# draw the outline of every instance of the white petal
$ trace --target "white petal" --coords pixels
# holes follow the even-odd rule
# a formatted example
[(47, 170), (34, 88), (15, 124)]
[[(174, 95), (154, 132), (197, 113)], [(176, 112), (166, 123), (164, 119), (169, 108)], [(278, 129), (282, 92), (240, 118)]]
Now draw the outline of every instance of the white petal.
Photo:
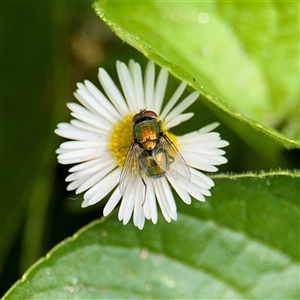
[(218, 143), (218, 148), (226, 147), (227, 146), (231, 144), (227, 141), (225, 140), (224, 140), (220, 140)]
[(186, 121), (190, 119), (194, 116), (194, 113), (184, 113), (186, 114), (181, 114), (169, 121), (170, 122), (164, 123), (165, 128), (168, 130)]
[(59, 159), (58, 162), (65, 165), (69, 164), (73, 164), (80, 163), (84, 162), (88, 160), (93, 160), (101, 156), (102, 155), (101, 152), (96, 152), (98, 153), (92, 154), (90, 155), (85, 157), (81, 157), (66, 159)]
[(173, 178), (169, 176), (168, 175), (168, 179), (174, 189), (180, 198), (187, 204), (191, 204), (191, 199), (189, 195), (186, 191), (184, 187), (185, 186), (183, 186)]
[[(111, 166), (105, 168), (98, 173), (94, 174), (90, 174), (78, 178), (73, 181), (75, 183), (72, 185), (69, 186), (72, 187), (76, 186), (76, 194), (78, 194), (86, 190), (97, 183), (98, 182), (111, 171)], [(68, 176), (66, 179), (67, 182), (69, 176)], [(74, 174), (69, 175), (71, 176)]]
[(163, 110), (160, 114), (160, 117), (163, 121), (165, 117), (177, 102), (178, 101), (180, 97), (183, 93), (185, 89), (187, 84), (185, 82), (181, 82), (181, 83), (176, 90), (170, 99), (167, 103)]
[[(81, 116), (82, 116), (83, 119), (89, 119), (89, 118), (93, 119), (95, 123), (99, 123), (101, 124), (100, 128), (104, 127), (107, 131), (107, 128), (111, 128), (111, 122), (109, 122), (104, 118), (100, 115), (95, 114), (90, 111), (79, 104), (70, 102), (71, 103), (67, 103), (67, 106), (73, 113), (74, 114)], [(76, 92), (75, 95), (77, 96)]]
[(94, 108), (102, 115), (103, 114), (113, 117), (111, 118), (114, 120), (116, 119), (120, 121), (122, 120), (122, 116), (120, 114), (112, 104), (99, 90), (96, 86), (86, 79), (84, 82), (88, 91), (97, 101)]
[(84, 199), (87, 200), (92, 199), (97, 193), (101, 192), (102, 189), (106, 188), (106, 186), (111, 187), (111, 191), (117, 184), (119, 179), (120, 173), (120, 168), (117, 168), (113, 170), (113, 171), (92, 187), (84, 194)]
[(197, 158), (190, 156), (192, 155), (186, 156), (185, 154), (185, 159), (188, 165), (197, 169), (209, 172), (214, 172), (218, 171), (218, 168), (208, 163), (198, 160), (197, 159)]
[(118, 183), (118, 179), (116, 178), (113, 179), (115, 180), (107, 180), (104, 182), (103, 183), (101, 190), (99, 190), (99, 191), (94, 197), (89, 200), (88, 205), (93, 205), (98, 202), (100, 201), (110, 193), (117, 184)]
[(139, 108), (137, 103), (136, 103), (134, 87), (130, 72), (125, 64), (119, 61), (118, 60), (116, 64), (117, 66), (117, 71), (120, 83), (126, 99), (128, 104), (129, 109), (131, 112), (134, 111), (139, 111)]
[[(84, 194), (84, 200), (82, 204), (82, 207), (92, 205), (100, 201), (116, 187), (118, 183), (120, 171), (119, 169), (116, 169), (110, 173), (94, 186)], [(93, 194), (92, 198), (91, 194)]]
[[(69, 122), (74, 126), (75, 129), (81, 129), (92, 133), (96, 133), (99, 140), (100, 139), (108, 139), (110, 136), (112, 130), (106, 130), (108, 129), (104, 130), (99, 128), (97, 128), (86, 123), (75, 119), (73, 119)], [(83, 140), (85, 140), (84, 138)]]
[[(196, 175), (192, 172), (191, 171), (192, 175), (191, 177), (191, 181), (190, 183), (196, 188), (198, 192), (205, 196), (211, 196), (210, 188), (215, 184), (212, 181), (212, 185), (208, 185), (203, 179)], [(200, 173), (204, 176), (207, 176), (202, 173)]]
[(129, 70), (130, 70), (134, 85), (135, 95), (136, 102), (139, 109), (141, 109), (145, 108), (144, 94), (143, 81), (142, 77), (142, 73), (140, 65), (132, 60), (130, 60), (129, 65)]
[(99, 80), (104, 90), (111, 101), (119, 112), (121, 116), (125, 116), (129, 114), (129, 110), (127, 105), (123, 96), (109, 75), (103, 68), (99, 68), (98, 77)]
[(203, 145), (193, 144), (189, 144), (185, 145), (182, 145), (178, 146), (180, 153), (187, 152), (189, 152), (201, 155), (218, 156), (224, 155), (226, 153), (224, 150), (216, 148), (210, 147), (203, 147)]
[(191, 173), (192, 177), (192, 181), (196, 182), (203, 182), (203, 184), (199, 185), (199, 183), (196, 184), (202, 187), (208, 189), (209, 189), (214, 186), (214, 181), (212, 179), (201, 172), (200, 171), (193, 168), (190, 168)]
[(138, 224), (137, 225), (138, 229), (142, 230), (144, 226), (145, 222), (145, 217), (142, 212), (141, 210), (141, 213)]
[(108, 159), (109, 159), (113, 158), (111, 154), (110, 153), (106, 153), (106, 155), (104, 155), (99, 158), (85, 162), (84, 163), (78, 164), (69, 169), (69, 172), (76, 172), (78, 171), (87, 169), (92, 167), (96, 165), (102, 164), (102, 162)]
[(196, 185), (191, 182), (190, 184), (186, 186), (186, 191), (194, 198), (202, 202), (205, 202), (205, 198)]
[(70, 191), (77, 189), (80, 185), (84, 183), (86, 179), (85, 178), (81, 178), (81, 179), (71, 182), (67, 187), (67, 190)]
[(154, 192), (154, 189), (152, 189), (150, 197), (149, 196), (150, 200), (151, 214), (150, 218), (154, 224), (156, 224), (158, 220), (158, 214), (157, 209), (156, 200)]
[(194, 198), (199, 201), (204, 202), (205, 202), (205, 197), (200, 192), (197, 188), (190, 186), (187, 187), (187, 192)]
[(109, 126), (105, 123), (98, 119), (93, 115), (92, 115), (89, 117), (75, 113), (71, 113), (72, 116), (78, 120), (79, 120), (86, 124), (86, 129), (88, 126), (88, 130), (94, 132), (100, 132), (104, 134), (111, 131), (112, 126)]
[(177, 209), (175, 202), (174, 197), (171, 191), (170, 186), (168, 182), (165, 177), (162, 177), (161, 180), (162, 187), (163, 189), (164, 195), (167, 200), (168, 205), (172, 213), (176, 213)]
[[(145, 73), (145, 77), (144, 81), (145, 89), (144, 87), (145, 93), (145, 108), (150, 108), (152, 104), (153, 100), (154, 91), (155, 73), (155, 66), (153, 61), (149, 61), (146, 68)], [(157, 112), (158, 114), (160, 113), (158, 112)]]
[(223, 164), (227, 162), (227, 160), (224, 156), (202, 155), (197, 154), (199, 153), (195, 153), (183, 151), (180, 153), (186, 158), (186, 162), (189, 164), (194, 162), (195, 163), (200, 163), (214, 165), (218, 165)]
[(109, 162), (109, 160), (102, 160), (102, 162), (93, 166), (80, 171), (75, 172), (69, 175), (66, 179), (66, 181), (72, 181), (77, 180), (81, 178), (89, 176), (92, 174), (99, 172), (104, 168), (109, 165), (109, 166), (114, 165), (116, 166), (115, 162), (112, 158)]
[(142, 206), (143, 204), (143, 197), (140, 196), (143, 195), (143, 189), (141, 184), (136, 187), (134, 198), (135, 199), (133, 215), (133, 221), (134, 225), (138, 227), (138, 226), (140, 220), (141, 214), (143, 214)]
[(65, 153), (58, 155), (58, 160), (61, 161), (65, 160), (74, 159), (74, 163), (86, 161), (94, 157), (95, 154), (97, 158), (100, 154), (99, 152), (103, 151), (103, 149), (101, 148), (92, 148), (90, 149), (85, 149), (69, 151)]
[(104, 140), (100, 140), (98, 141), (69, 141), (65, 142), (60, 145), (60, 148), (67, 150), (84, 149), (94, 148), (99, 147), (107, 146), (107, 142), (102, 141)]
[(210, 132), (216, 128), (221, 124), (217, 122), (215, 122), (210, 124), (209, 124), (203, 127), (198, 131), (201, 133), (205, 133)]
[(203, 134), (199, 134), (199, 131), (196, 131), (189, 133), (182, 136), (178, 137), (178, 142), (181, 144), (189, 144), (202, 143), (200, 144), (207, 143), (215, 143), (220, 141), (220, 134), (216, 132), (211, 132)]
[[(166, 191), (163, 186), (163, 181), (159, 179), (155, 179), (153, 183), (154, 183), (154, 187), (157, 199), (165, 219), (168, 221), (166, 222), (171, 222), (171, 219), (176, 220), (177, 218), (177, 216), (176, 209), (171, 209), (170, 204), (166, 196)], [(164, 176), (163, 179), (165, 179)], [(173, 200), (174, 202), (174, 197)]]
[(99, 135), (98, 133), (94, 133), (89, 131), (80, 129), (75, 127), (70, 124), (64, 124), (69, 126), (65, 127), (67, 126), (62, 126), (65, 128), (59, 128), (62, 123), (60, 123), (55, 131), (56, 134), (62, 137), (74, 140), (97, 140), (99, 139)]
[(77, 189), (76, 194), (81, 193), (87, 190), (91, 187), (93, 186), (107, 176), (108, 176), (109, 172), (116, 166), (106, 166), (108, 167), (103, 167), (103, 169), (95, 174), (86, 179), (86, 181)]
[(201, 94), (198, 92), (194, 92), (188, 96), (173, 109), (172, 110), (165, 118), (165, 123), (167, 123), (180, 114), (187, 108), (193, 104), (199, 96)]
[(133, 196), (129, 197), (123, 197), (120, 208), (118, 216), (119, 220), (123, 220), (123, 223), (124, 225), (128, 223), (132, 215), (133, 210), (134, 206), (135, 200)]
[(70, 150), (68, 150), (60, 148), (56, 149), (55, 152), (57, 154), (61, 154), (66, 152)]
[(148, 221), (151, 217), (151, 199), (150, 197), (153, 192), (153, 189), (152, 182), (150, 179), (149, 184), (147, 184), (147, 188), (146, 195), (143, 206), (142, 205), (144, 213), (144, 214), (147, 220), (148, 218)]
[(150, 220), (151, 219), (154, 224), (156, 224), (158, 219), (157, 209), (156, 202), (152, 180), (150, 180), (148, 185), (147, 188), (147, 193), (144, 205), (143, 204), (143, 209), (145, 217)]
[(117, 186), (117, 187), (112, 194), (110, 198), (106, 204), (103, 211), (103, 215), (106, 216), (110, 214), (119, 202), (120, 201), (122, 197), (119, 188), (119, 186)]
[(167, 222), (171, 223), (171, 218), (167, 209), (166, 203), (166, 200), (163, 195), (162, 192), (159, 180), (155, 180), (153, 183), (157, 200), (161, 209), (163, 215)]
[[(106, 120), (111, 124), (112, 123), (112, 119), (118, 119), (119, 117), (119, 113), (118, 115), (116, 111), (113, 112), (113, 108), (108, 109), (111, 105), (109, 107), (108, 101), (103, 94), (101, 102), (98, 102), (95, 98), (90, 92), (85, 85), (81, 83), (77, 83), (78, 88), (74, 94), (75, 97), (93, 114), (105, 119)], [(98, 92), (101, 94), (100, 90)]]
[(166, 89), (168, 80), (168, 72), (166, 69), (162, 68), (157, 79), (154, 94), (154, 98), (151, 104), (151, 108), (156, 112), (159, 114), (161, 110)]
[[(73, 164), (80, 163), (82, 162), (81, 158), (72, 158), (70, 159), (58, 160), (59, 163), (64, 165)], [(92, 157), (91, 155), (91, 159), (94, 159), (98, 157), (97, 155), (93, 155)], [(100, 154), (99, 155), (100, 157)]]

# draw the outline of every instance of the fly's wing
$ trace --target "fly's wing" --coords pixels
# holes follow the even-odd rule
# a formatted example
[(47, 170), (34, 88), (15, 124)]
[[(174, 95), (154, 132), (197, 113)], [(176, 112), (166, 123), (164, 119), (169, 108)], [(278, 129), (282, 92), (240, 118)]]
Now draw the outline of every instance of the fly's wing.
[[(152, 152), (152, 155), (157, 164), (164, 170), (167, 175), (172, 177), (182, 183), (187, 184), (191, 181), (191, 176), (190, 169), (184, 159), (170, 139), (164, 134), (160, 136), (160, 137), (156, 147)], [(162, 163), (161, 160), (156, 160), (156, 154), (160, 153), (165, 150), (167, 154), (168, 163)]]
[(143, 151), (140, 147), (136, 142), (133, 142), (130, 147), (127, 153), (125, 160), (120, 176), (119, 185), (120, 191), (122, 196), (127, 196), (129, 195), (135, 190), (136, 186), (138, 180), (141, 180), (140, 176), (138, 158), (142, 151)]

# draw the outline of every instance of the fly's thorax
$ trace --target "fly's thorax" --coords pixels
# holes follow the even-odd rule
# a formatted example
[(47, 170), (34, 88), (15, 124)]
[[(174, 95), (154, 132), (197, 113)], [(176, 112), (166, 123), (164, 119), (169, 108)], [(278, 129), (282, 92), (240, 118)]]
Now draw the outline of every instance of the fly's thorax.
[(159, 122), (155, 119), (151, 120), (146, 120), (138, 123), (134, 125), (134, 134), (135, 138), (137, 141), (142, 147), (144, 149), (149, 151), (154, 149), (156, 146), (160, 131), (160, 126)]

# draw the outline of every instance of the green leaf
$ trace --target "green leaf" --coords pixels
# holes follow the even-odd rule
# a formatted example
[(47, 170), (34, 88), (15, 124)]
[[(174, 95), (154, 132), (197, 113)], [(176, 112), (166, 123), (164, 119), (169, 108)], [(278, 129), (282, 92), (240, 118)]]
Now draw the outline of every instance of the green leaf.
[(268, 174), (231, 176), (220, 176), (215, 179), (216, 186), (213, 190), (213, 196), (204, 203), (194, 201), (189, 207), (178, 200), (178, 221), (168, 224), (161, 216), (156, 226), (147, 221), (144, 230), (140, 231), (131, 224), (124, 226), (117, 220), (117, 215), (91, 223), (73, 236), (59, 244), (43, 258), (30, 268), (2, 299), (117, 299), (133, 298), (143, 299), (156, 298), (173, 299), (177, 298), (252, 299), (299, 299), (299, 216), (299, 195), (300, 173), (277, 172)]
[[(259, 5), (254, 2), (207, 2), (197, 1), (187, 3), (175, 1), (135, 1), (131, 2), (99, 1), (94, 4), (96, 12), (105, 23), (122, 39), (162, 66), (166, 67), (174, 76), (186, 82), (201, 93), (204, 100), (214, 104), (218, 108), (289, 148), (300, 148), (300, 142), (292, 139), (299, 138), (298, 89), (299, 34), (298, 21), (299, 17), (298, 2), (264, 2)], [(240, 137), (247, 137), (247, 132), (239, 130)], [(233, 129), (240, 125), (231, 120), (230, 124)]]

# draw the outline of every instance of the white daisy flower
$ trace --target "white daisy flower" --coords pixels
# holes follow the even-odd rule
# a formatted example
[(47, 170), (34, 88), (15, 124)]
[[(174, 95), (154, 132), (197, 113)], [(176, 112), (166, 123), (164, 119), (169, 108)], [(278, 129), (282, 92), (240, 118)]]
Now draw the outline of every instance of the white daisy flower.
[[(214, 186), (214, 181), (200, 171), (217, 172), (216, 166), (227, 162), (224, 150), (220, 149), (228, 145), (227, 141), (221, 139), (217, 132), (211, 132), (220, 124), (214, 123), (182, 136), (176, 136), (168, 130), (193, 117), (193, 112), (183, 113), (200, 95), (195, 91), (178, 103), (186, 87), (186, 83), (181, 83), (164, 107), (162, 107), (168, 80), (168, 71), (162, 67), (156, 80), (154, 62), (148, 61), (143, 80), (141, 66), (131, 59), (128, 66), (120, 61), (116, 63), (117, 71), (123, 94), (122, 94), (104, 68), (99, 69), (98, 77), (105, 94), (88, 80), (77, 84), (78, 90), (73, 94), (81, 104), (71, 103), (67, 104), (74, 118), (68, 123), (60, 123), (55, 131), (59, 136), (72, 140), (62, 143), (57, 151), (59, 164), (74, 164), (70, 169), (71, 174), (65, 180), (70, 183), (67, 188), (69, 191), (76, 190), (76, 194), (84, 192), (83, 208), (97, 203), (111, 193), (103, 213), (107, 217), (121, 200), (118, 218), (126, 225), (133, 216), (133, 224), (142, 230), (146, 218), (156, 224), (158, 219), (157, 202), (165, 219), (169, 222), (177, 219), (177, 213), (174, 192), (187, 204), (191, 204), (191, 196), (200, 201), (205, 201), (204, 196), (211, 196), (210, 188)], [(141, 137), (146, 135), (146, 143), (142, 144)], [(146, 121), (148, 128), (141, 127)], [(148, 134), (154, 127), (158, 130)], [(122, 170), (127, 154), (126, 165)]]

